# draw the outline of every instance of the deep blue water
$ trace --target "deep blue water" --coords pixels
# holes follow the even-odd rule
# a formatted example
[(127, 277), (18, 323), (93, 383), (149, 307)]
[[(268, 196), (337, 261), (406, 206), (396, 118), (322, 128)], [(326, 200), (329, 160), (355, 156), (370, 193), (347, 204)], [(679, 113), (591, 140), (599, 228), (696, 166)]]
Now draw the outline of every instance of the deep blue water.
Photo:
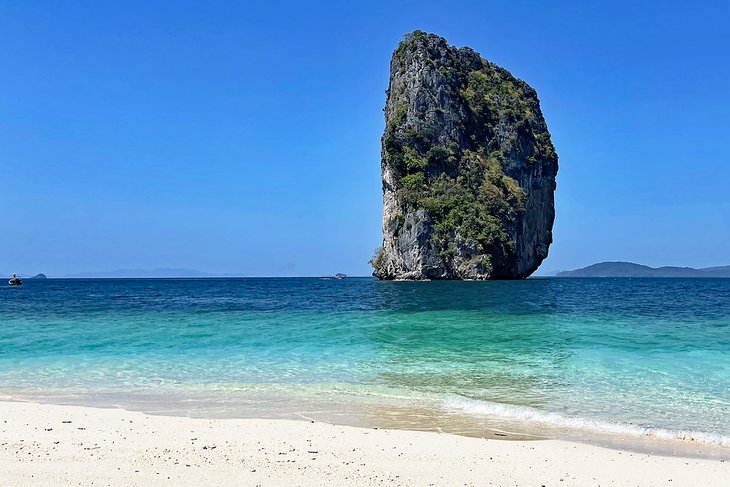
[(234, 406), (238, 403), (271, 408), (272, 398), (306, 401), (400, 405), (598, 430), (664, 436), (689, 435), (697, 439), (728, 445), (730, 434), (730, 279), (537, 279), (497, 282), (383, 282), (366, 278), (337, 281), (314, 279), (70, 280), (27, 281), (21, 288), (0, 287), (0, 396), (12, 398), (92, 398), (107, 394), (126, 399), (155, 396), (182, 410), (193, 396), (198, 406), (208, 398)]

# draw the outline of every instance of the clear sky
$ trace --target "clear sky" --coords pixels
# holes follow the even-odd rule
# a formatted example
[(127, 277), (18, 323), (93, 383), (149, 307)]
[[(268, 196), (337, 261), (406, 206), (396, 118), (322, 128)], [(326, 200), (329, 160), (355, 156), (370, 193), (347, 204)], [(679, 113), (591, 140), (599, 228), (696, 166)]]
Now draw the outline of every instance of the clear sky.
[(404, 34), (417, 28), (442, 35), (452, 44), (470, 46), (535, 87), (560, 157), (553, 247), (541, 271), (573, 268), (604, 260), (629, 260), (651, 265), (730, 265), (730, 35), (728, 2), (630, 1), (590, 2), (510, 1), (436, 2), (422, 1), (352, 2), (0, 1), (0, 184), (2, 188), (0, 272), (63, 274), (130, 268), (182, 267), (215, 273), (233, 272), (251, 275), (369, 274), (368, 259), (381, 240), (380, 140), (390, 55)]

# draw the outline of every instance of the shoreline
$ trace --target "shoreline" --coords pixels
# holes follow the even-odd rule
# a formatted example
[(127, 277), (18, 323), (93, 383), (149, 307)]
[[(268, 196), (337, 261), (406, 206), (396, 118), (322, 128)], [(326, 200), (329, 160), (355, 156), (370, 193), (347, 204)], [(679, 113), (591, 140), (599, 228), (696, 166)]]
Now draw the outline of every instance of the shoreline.
[(313, 421), (337, 426), (442, 433), (471, 438), (490, 439), (502, 441), (535, 441), (554, 440), (578, 443), (640, 454), (730, 460), (730, 448), (726, 442), (716, 442), (711, 433), (683, 430), (647, 429), (627, 423), (610, 423), (580, 418), (561, 417), (556, 414), (530, 410), (525, 418), (520, 414), (527, 408), (511, 405), (493, 404), (502, 414), (471, 413), (466, 408), (444, 409), (436, 405), (400, 405), (362, 402), (341, 403), (326, 399), (314, 400), (296, 396), (257, 397), (239, 398), (234, 402), (208, 397), (188, 396), (171, 399), (163, 395), (76, 395), (60, 396), (57, 391), (46, 396), (6, 393), (0, 393), (0, 402), (39, 404), (126, 411), (153, 416), (186, 418), (205, 420), (270, 420)]
[(178, 484), (255, 485), (382, 485), (385, 481), (394, 485), (459, 484), (474, 485), (514, 483), (521, 485), (665, 485), (671, 480), (671, 485), (723, 485), (730, 476), (730, 460), (655, 455), (562, 440), (504, 441), (433, 432), (341, 426), (323, 422), (282, 419), (198, 419), (176, 416), (157, 416), (126, 410), (1, 401), (0, 483), (11, 485), (65, 485), (96, 482), (142, 485)]

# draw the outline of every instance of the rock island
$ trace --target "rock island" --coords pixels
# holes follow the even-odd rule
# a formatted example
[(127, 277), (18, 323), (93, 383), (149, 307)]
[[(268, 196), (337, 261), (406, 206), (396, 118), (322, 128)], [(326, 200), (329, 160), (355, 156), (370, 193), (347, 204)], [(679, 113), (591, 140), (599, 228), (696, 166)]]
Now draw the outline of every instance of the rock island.
[(469, 47), (455, 48), (437, 35), (416, 31), (405, 36), (392, 56), (385, 112), (386, 127), (382, 138), (383, 244), (371, 261), (375, 276), (381, 279), (425, 280), (430, 279), (516, 279), (528, 277), (546, 257), (551, 243), (558, 158), (541, 111), (536, 91), (506, 70), (486, 60)]

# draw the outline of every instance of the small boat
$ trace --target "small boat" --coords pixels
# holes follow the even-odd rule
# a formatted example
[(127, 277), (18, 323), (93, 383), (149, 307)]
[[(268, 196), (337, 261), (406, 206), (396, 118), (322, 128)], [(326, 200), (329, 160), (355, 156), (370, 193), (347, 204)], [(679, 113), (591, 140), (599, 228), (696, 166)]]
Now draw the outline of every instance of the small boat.
[(14, 274), (12, 278), (8, 281), (8, 284), (11, 286), (19, 286), (23, 284), (23, 281), (18, 277)]
[(345, 274), (341, 273), (338, 273), (333, 276), (324, 276), (319, 278), (322, 280), (341, 280), (346, 278), (347, 277)]

